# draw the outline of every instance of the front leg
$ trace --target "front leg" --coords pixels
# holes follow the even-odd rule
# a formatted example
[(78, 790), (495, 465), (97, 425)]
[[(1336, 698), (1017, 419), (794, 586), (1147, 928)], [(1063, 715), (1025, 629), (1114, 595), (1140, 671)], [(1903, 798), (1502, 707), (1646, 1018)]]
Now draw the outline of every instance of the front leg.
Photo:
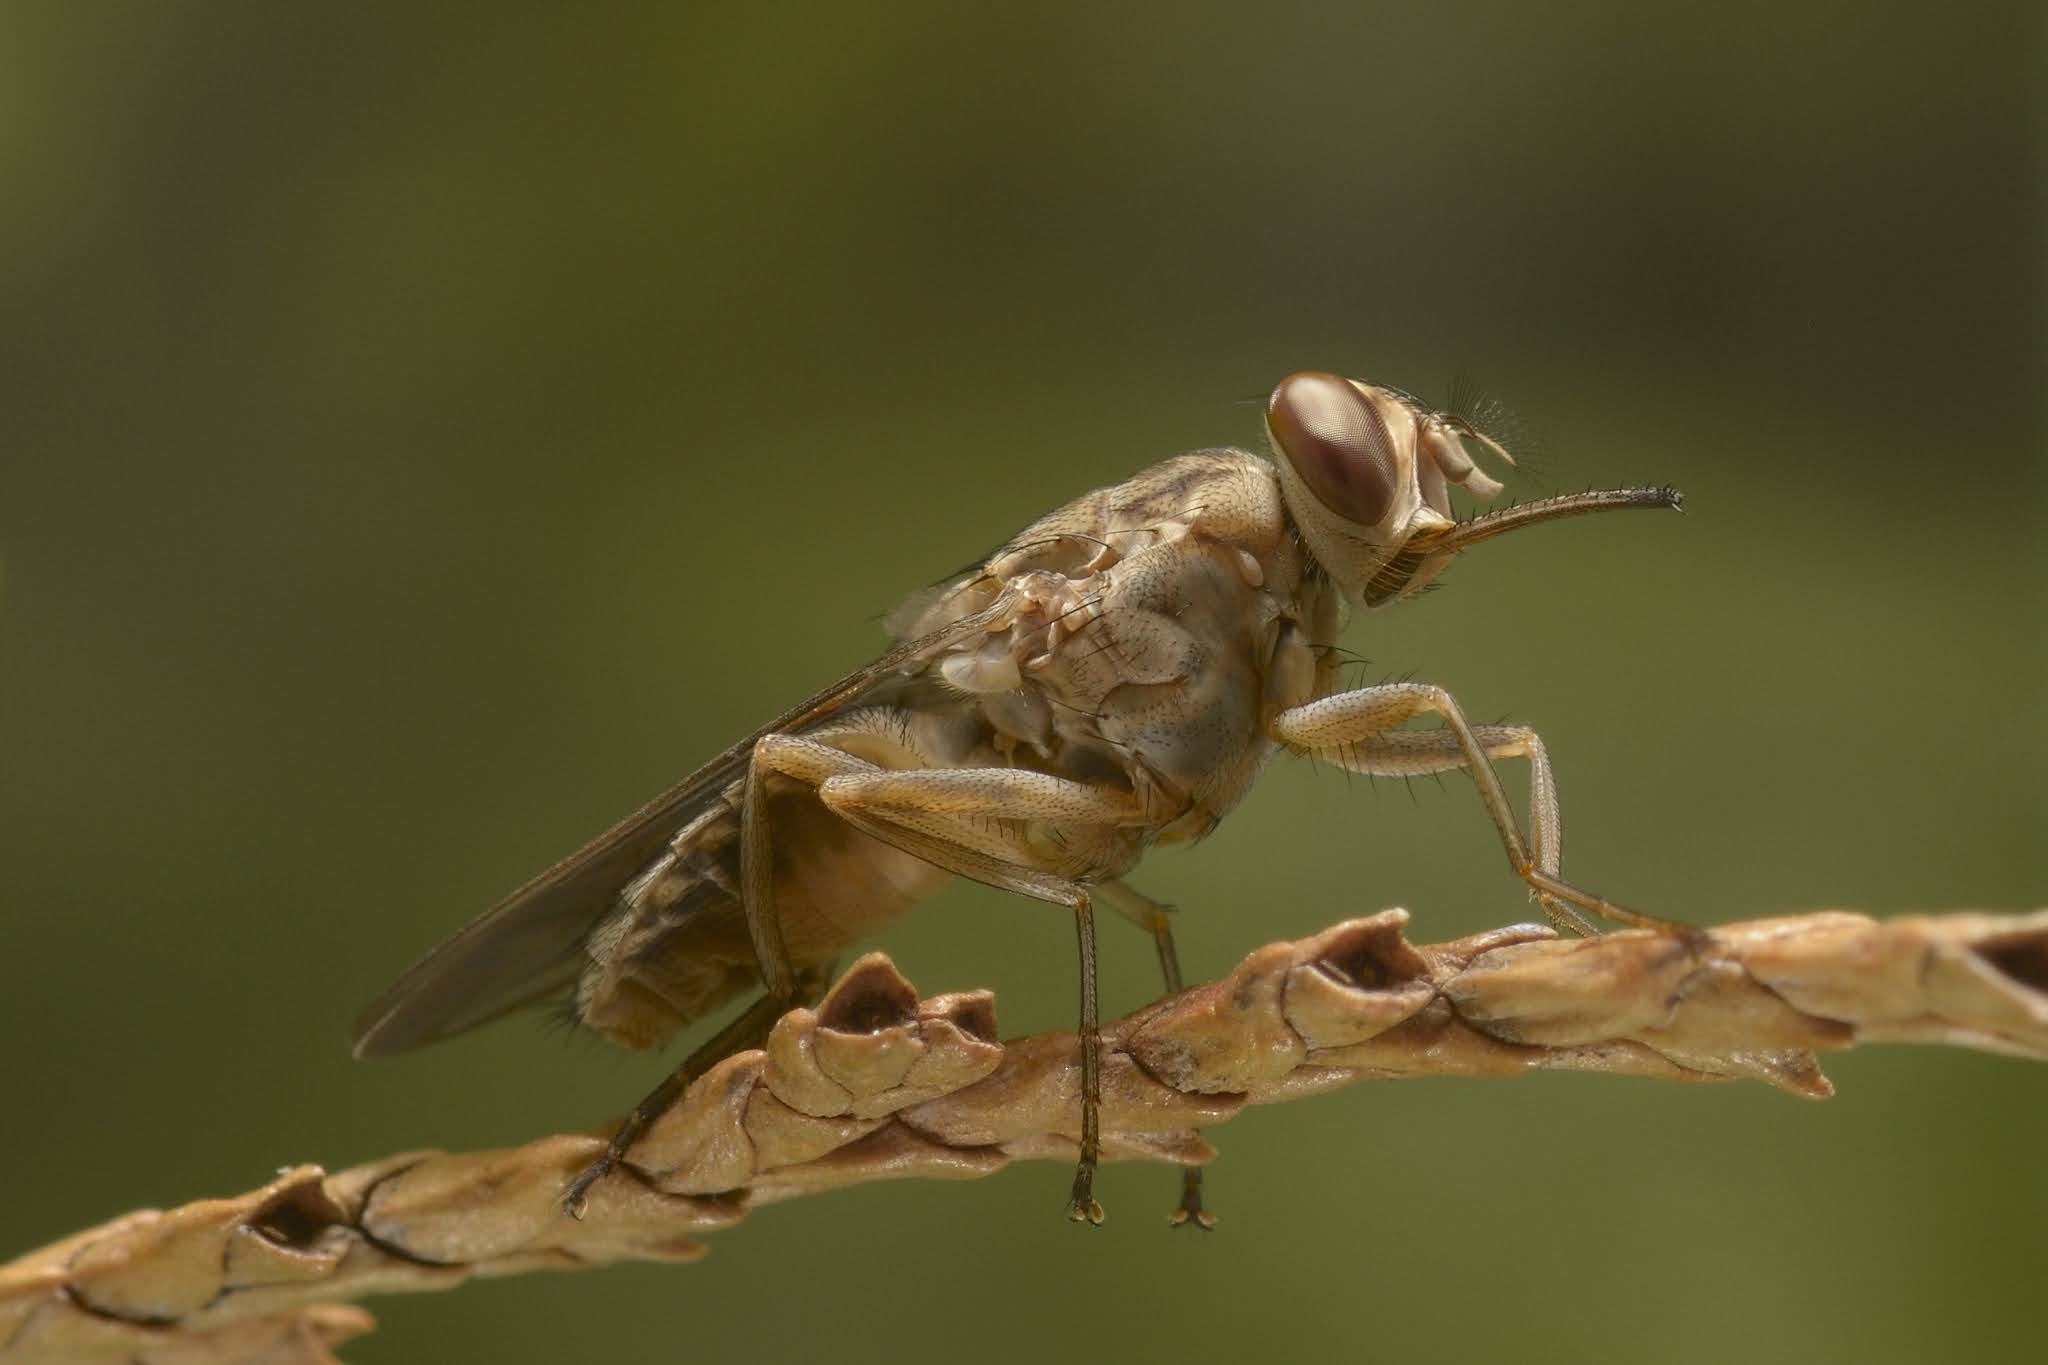
[[(1489, 760), (1524, 757), (1530, 765), (1530, 854), (1539, 872), (1555, 877), (1561, 876), (1561, 817), (1556, 784), (1544, 742), (1532, 728), (1509, 725), (1472, 726), (1472, 734)], [(1406, 777), (1435, 774), (1468, 766), (1459, 737), (1449, 729), (1397, 729), (1345, 747), (1335, 760), (1350, 770), (1372, 776)], [(1553, 921), (1582, 935), (1592, 935), (1598, 930), (1572, 907), (1561, 902), (1545, 902), (1544, 908)]]
[[(1593, 928), (1577, 910), (1589, 911), (1633, 926), (1691, 937), (1694, 929), (1633, 911), (1563, 881), (1558, 874), (1559, 830), (1554, 786), (1545, 752), (1533, 732), (1484, 726), (1485, 738), (1468, 723), (1460, 706), (1445, 689), (1431, 684), (1397, 683), (1344, 692), (1283, 711), (1270, 722), (1269, 736), (1294, 752), (1313, 755), (1356, 771), (1399, 773), (1463, 767), (1470, 773), (1515, 872), (1531, 887), (1550, 918), (1585, 933)], [(1489, 749), (1509, 753), (1520, 746), (1532, 763), (1532, 807), (1537, 829), (1536, 853), (1533, 857), (1489, 757)], [(1405, 732), (1395, 728), (1424, 712), (1434, 712), (1445, 723), (1441, 739), (1427, 731)]]

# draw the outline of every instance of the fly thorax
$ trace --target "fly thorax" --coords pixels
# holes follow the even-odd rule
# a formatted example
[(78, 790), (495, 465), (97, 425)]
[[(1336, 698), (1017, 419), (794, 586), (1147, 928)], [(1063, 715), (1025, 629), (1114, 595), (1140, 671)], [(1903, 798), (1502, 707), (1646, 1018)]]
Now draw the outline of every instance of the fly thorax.
[(1007, 633), (989, 637), (977, 647), (947, 656), (940, 664), (940, 673), (947, 683), (960, 691), (972, 694), (1003, 694), (1016, 690), (1022, 682), (1015, 640)]
[(1075, 635), (1088, 629), (1097, 612), (1100, 574), (1091, 573), (1078, 581), (1058, 572), (1033, 570), (1015, 573), (1006, 581), (1002, 597), (1006, 607), (978, 638), (960, 645), (936, 662), (936, 672), (947, 687), (969, 699), (989, 731), (996, 750), (1010, 762), (1027, 750), (1034, 766), (1055, 764), (1062, 741), (1051, 695), (1065, 696), (1064, 679), (1048, 683), (1047, 675)]
[(1055, 730), (1053, 710), (1041, 687), (1019, 685), (1015, 690), (984, 695), (977, 698), (981, 713), (996, 737), (998, 749), (1013, 757), (1019, 746), (1029, 747), (1042, 759), (1050, 756)]
[[(1219, 813), (1237, 800), (1265, 750), (1259, 723), (1260, 673), (1279, 606), (1264, 568), (1231, 545), (1189, 536), (1120, 564), (1088, 631), (1068, 642), (1062, 655), (1092, 683), (1088, 709), (1099, 742), (1122, 757), (1131, 784), (1164, 819), (1184, 808)], [(1207, 816), (1195, 816), (1196, 825), (1206, 828)]]

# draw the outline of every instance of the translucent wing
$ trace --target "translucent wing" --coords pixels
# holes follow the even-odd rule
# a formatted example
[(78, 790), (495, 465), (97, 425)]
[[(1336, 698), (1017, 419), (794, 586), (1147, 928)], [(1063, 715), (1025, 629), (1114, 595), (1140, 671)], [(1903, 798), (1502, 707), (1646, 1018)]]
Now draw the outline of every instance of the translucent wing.
[(754, 744), (765, 734), (797, 731), (867, 697), (887, 682), (918, 670), (925, 661), (979, 630), (1003, 608), (1001, 602), (900, 646), (810, 698), (729, 749), (572, 854), (551, 867), (433, 949), (358, 1017), (351, 1034), (357, 1057), (390, 1056), (476, 1027), (519, 1007), (561, 993), (580, 972), (583, 940), (620, 891), (679, 829), (743, 775)]

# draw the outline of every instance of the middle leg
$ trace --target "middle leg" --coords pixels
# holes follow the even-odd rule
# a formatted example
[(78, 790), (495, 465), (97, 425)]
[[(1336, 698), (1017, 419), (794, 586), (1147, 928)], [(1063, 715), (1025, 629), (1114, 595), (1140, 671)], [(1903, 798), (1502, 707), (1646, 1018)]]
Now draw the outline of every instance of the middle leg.
[[(1153, 936), (1168, 995), (1178, 995), (1184, 988), (1171, 926), (1173, 907), (1153, 899), (1121, 880), (1109, 880), (1095, 888), (1100, 899), (1127, 920)], [(1188, 1165), (1182, 1167), (1182, 1189), (1180, 1201), (1168, 1218), (1173, 1226), (1191, 1225), (1208, 1231), (1216, 1225), (1214, 1215), (1207, 1211), (1202, 1202), (1203, 1167)]]
[[(1082, 879), (1099, 870), (1075, 865), (1086, 858), (1063, 845), (1145, 823), (1143, 806), (1131, 792), (1015, 769), (936, 768), (848, 774), (825, 781), (817, 790), (825, 804), (858, 829), (959, 875), (1073, 909), (1081, 961), (1080, 1038), (1082, 1093), (1079, 1153), (1068, 1211), (1073, 1220), (1101, 1224), (1103, 1213), (1091, 1190), (1100, 1151), (1100, 1033), (1092, 891)], [(1048, 830), (1063, 838), (1034, 837), (1034, 830)]]

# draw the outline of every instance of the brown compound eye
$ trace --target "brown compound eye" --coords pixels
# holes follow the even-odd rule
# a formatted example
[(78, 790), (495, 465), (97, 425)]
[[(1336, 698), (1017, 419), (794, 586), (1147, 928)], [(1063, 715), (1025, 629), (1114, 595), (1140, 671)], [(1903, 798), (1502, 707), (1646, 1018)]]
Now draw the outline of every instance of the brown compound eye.
[(1392, 437), (1374, 407), (1355, 385), (1337, 375), (1305, 371), (1284, 378), (1269, 397), (1266, 422), (1274, 444), (1319, 501), (1332, 512), (1361, 525), (1374, 526), (1384, 518), (1395, 499), (1397, 470)]

